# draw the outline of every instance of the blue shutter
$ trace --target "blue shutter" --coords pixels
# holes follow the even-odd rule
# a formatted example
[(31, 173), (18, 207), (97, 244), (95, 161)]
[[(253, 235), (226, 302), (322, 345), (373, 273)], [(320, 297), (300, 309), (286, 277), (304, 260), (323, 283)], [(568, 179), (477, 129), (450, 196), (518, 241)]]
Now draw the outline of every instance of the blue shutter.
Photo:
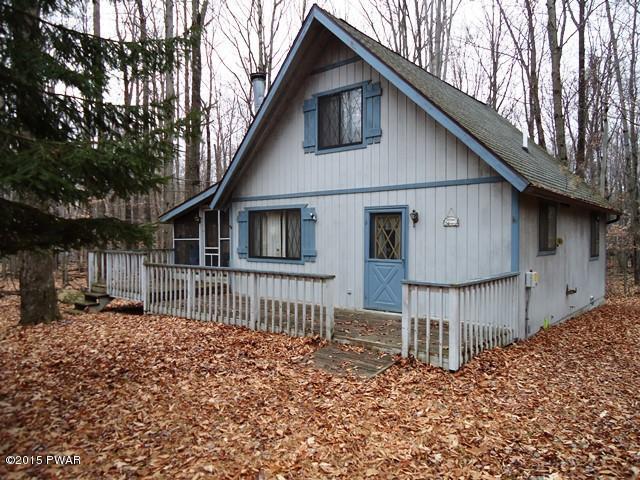
[(365, 109), (365, 129), (364, 136), (367, 144), (379, 143), (382, 134), (381, 127), (381, 97), (382, 91), (380, 83), (369, 83), (364, 87)]
[(315, 234), (316, 236), (316, 212), (314, 208), (305, 207), (301, 209), (302, 223), (302, 257), (305, 262), (315, 262), (316, 256), (317, 256)]
[(305, 153), (314, 152), (316, 148), (316, 121), (317, 101), (316, 97), (312, 97), (312, 98), (305, 100), (303, 105), (304, 121), (304, 138), (303, 145)]
[(238, 213), (237, 221), (238, 223), (238, 243), (237, 252), (239, 258), (247, 258), (248, 254), (248, 212), (245, 210), (243, 210)]

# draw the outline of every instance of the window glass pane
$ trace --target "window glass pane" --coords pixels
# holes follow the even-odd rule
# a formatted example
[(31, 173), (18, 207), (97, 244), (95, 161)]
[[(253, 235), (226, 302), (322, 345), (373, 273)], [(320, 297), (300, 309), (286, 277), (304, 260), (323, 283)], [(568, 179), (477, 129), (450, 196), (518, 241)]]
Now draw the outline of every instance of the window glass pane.
[(199, 265), (199, 241), (195, 240), (177, 240), (174, 242), (175, 250), (175, 263), (181, 265)]
[(590, 256), (595, 257), (599, 256), (599, 216), (594, 213), (591, 217), (591, 221), (590, 223), (591, 227), (590, 238)]
[(392, 214), (373, 214), (371, 217), (371, 223), (370, 252), (371, 258), (380, 259), (390, 259), (397, 260), (402, 258), (402, 216), (397, 212)]
[(318, 103), (318, 139), (320, 148), (325, 148), (340, 145), (340, 95), (319, 96)]
[(205, 247), (218, 247), (218, 210), (205, 211)]
[(542, 203), (539, 208), (539, 251), (553, 251), (556, 249), (557, 235), (557, 206), (554, 204)]
[(249, 213), (249, 256), (256, 258), (279, 258), (300, 259), (300, 239), (301, 235), (300, 210), (287, 210), (257, 211)]
[(326, 95), (318, 97), (318, 142), (319, 148), (326, 148), (362, 143), (362, 88), (357, 88), (330, 95)]
[(191, 212), (187, 214), (174, 220), (174, 238), (199, 238), (199, 225), (196, 221), (198, 214), (197, 212)]
[(346, 91), (342, 94), (341, 115), (341, 144), (345, 145), (349, 144), (362, 143), (361, 132), (362, 119), (361, 110), (362, 106), (360, 89)]

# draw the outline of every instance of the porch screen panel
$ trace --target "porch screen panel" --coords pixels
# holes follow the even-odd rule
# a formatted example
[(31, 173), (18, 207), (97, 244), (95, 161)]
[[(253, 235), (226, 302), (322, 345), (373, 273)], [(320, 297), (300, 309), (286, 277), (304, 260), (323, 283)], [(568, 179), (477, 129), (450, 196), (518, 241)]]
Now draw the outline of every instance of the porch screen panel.
[(285, 210), (253, 211), (249, 213), (249, 256), (253, 258), (273, 258), (300, 259), (301, 247), (300, 243), (301, 233), (300, 210), (296, 209), (289, 209)]
[(199, 265), (200, 258), (199, 243), (199, 224), (196, 219), (199, 218), (197, 213), (191, 213), (176, 219), (173, 224), (174, 230), (174, 260), (176, 264), (187, 265)]

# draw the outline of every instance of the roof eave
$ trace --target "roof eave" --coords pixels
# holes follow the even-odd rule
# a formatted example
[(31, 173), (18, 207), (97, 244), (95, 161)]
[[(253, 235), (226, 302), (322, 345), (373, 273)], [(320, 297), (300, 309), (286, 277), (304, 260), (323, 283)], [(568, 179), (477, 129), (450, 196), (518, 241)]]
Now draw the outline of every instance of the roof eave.
[(190, 210), (196, 208), (202, 204), (207, 205), (208, 197), (213, 195), (216, 191), (218, 184), (214, 184), (201, 192), (191, 197), (180, 204), (172, 208), (159, 216), (159, 222), (164, 223), (168, 222), (180, 215), (186, 213)]
[(552, 191), (552, 190), (531, 185), (522, 193), (556, 202), (568, 204), (606, 213), (610, 213), (616, 215), (620, 215), (622, 212), (611, 206), (604, 205), (586, 201), (586, 200), (575, 198), (562, 193)]

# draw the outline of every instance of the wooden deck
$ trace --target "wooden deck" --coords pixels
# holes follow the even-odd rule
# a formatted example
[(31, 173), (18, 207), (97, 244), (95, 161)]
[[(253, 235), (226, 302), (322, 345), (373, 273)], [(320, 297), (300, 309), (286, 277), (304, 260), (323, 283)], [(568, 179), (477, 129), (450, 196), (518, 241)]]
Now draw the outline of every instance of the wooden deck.
[[(373, 350), (394, 354), (400, 354), (402, 345), (401, 334), (401, 315), (397, 314), (378, 312), (366, 310), (354, 310), (336, 309), (335, 316), (334, 340), (339, 343), (360, 346)], [(430, 357), (428, 363), (445, 368), (448, 366), (448, 321), (442, 321), (442, 337), (440, 333), (440, 322), (432, 319), (430, 331), (429, 346)], [(418, 330), (418, 336), (419, 352), (426, 351), (426, 331)], [(414, 346), (414, 338), (411, 338), (411, 345)], [(420, 359), (426, 362), (426, 357)], [(439, 338), (443, 338), (440, 344)]]

